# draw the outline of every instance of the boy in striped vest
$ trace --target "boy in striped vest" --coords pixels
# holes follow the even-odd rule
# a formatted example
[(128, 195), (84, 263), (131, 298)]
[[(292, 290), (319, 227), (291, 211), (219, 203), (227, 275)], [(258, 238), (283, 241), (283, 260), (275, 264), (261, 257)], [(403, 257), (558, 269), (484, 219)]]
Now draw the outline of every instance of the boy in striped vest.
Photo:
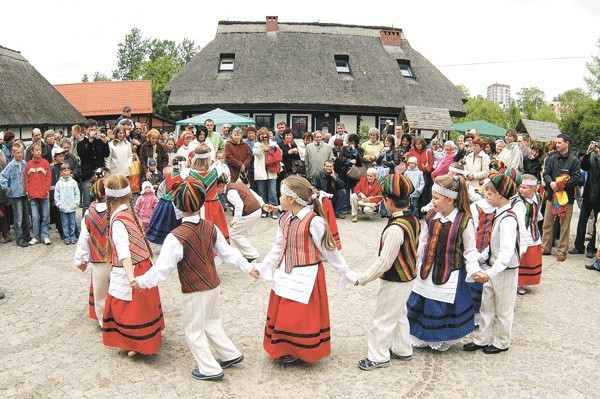
[(101, 177), (91, 184), (90, 193), (94, 201), (89, 207), (81, 221), (81, 229), (74, 258), (74, 264), (82, 271), (86, 270), (88, 263), (91, 263), (91, 286), (89, 298), (89, 314), (91, 318), (96, 319), (102, 328), (105, 303), (110, 281), (111, 265), (105, 262), (108, 248), (108, 222), (107, 205), (104, 201), (104, 181)]
[[(192, 377), (201, 380), (220, 380), (224, 377), (223, 369), (242, 362), (244, 357), (225, 334), (220, 317), (220, 280), (215, 267), (213, 251), (226, 262), (232, 263), (257, 279), (258, 273), (241, 255), (237, 250), (229, 246), (219, 229), (211, 222), (200, 218), (199, 212), (205, 200), (204, 185), (199, 180), (188, 178), (181, 183), (177, 183), (174, 188), (174, 204), (183, 214), (182, 224), (167, 235), (155, 265), (143, 275), (135, 278), (130, 285), (137, 290), (155, 287), (170, 276), (177, 268), (183, 294), (182, 314), (184, 319), (184, 330), (188, 344), (197, 363), (197, 367), (192, 372)], [(219, 358), (215, 360), (208, 345), (211, 344)]]
[[(512, 209), (513, 205), (510, 200), (517, 192), (517, 185), (511, 178), (505, 175), (494, 175), (484, 187), (484, 194), (489, 203), (496, 208), (491, 236), (488, 264), (483, 270), (472, 275), (472, 280), (484, 284), (480, 312), (481, 321), (479, 330), (474, 336), (473, 342), (464, 345), (463, 349), (467, 351), (475, 351), (482, 348), (485, 354), (497, 354), (508, 350), (511, 340), (512, 325), (516, 300), (518, 276), (518, 269), (520, 261), (519, 232), (518, 216)], [(494, 321), (497, 325), (494, 333)]]
[(403, 360), (410, 360), (412, 356), (412, 347), (409, 339), (410, 331), (406, 304), (411, 293), (414, 280), (417, 274), (416, 261), (420, 224), (418, 219), (409, 210), (410, 196), (414, 189), (412, 182), (400, 174), (384, 176), (380, 181), (379, 187), (385, 207), (392, 215), (383, 231), (381, 236), (378, 256), (369, 269), (358, 275), (357, 285), (364, 285), (379, 277), (381, 278), (376, 307), (373, 317), (373, 325), (368, 334), (368, 349), (367, 358), (359, 361), (358, 366), (363, 370), (370, 370), (389, 366), (391, 358)]

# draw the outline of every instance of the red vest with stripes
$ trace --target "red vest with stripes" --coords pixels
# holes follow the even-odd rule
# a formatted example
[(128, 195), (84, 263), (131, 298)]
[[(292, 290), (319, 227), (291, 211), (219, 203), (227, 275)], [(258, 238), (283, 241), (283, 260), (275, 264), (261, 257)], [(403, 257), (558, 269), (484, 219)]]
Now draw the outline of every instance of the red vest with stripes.
[(107, 211), (99, 212), (96, 207), (98, 202), (93, 202), (88, 209), (89, 211), (84, 218), (85, 225), (90, 235), (89, 241), (90, 261), (94, 263), (104, 263), (105, 261), (108, 248), (108, 222)]
[(238, 181), (229, 184), (227, 188), (227, 193), (232, 189), (237, 191), (239, 195), (242, 200), (243, 204), (242, 216), (246, 216), (256, 211), (261, 208), (259, 201), (256, 198), (250, 190), (245, 184), (238, 180)]
[(478, 212), (478, 226), (476, 234), (476, 248), (479, 252), (483, 252), (483, 250), (489, 246), (494, 218), (494, 212), (488, 214), (484, 212), (482, 208), (477, 205), (475, 205)]
[[(309, 230), (311, 222), (316, 215), (313, 211), (310, 211), (301, 219), (294, 217), (289, 221), (290, 225), (287, 231), (287, 237), (284, 237), (285, 247), (283, 248), (286, 271), (294, 267), (311, 266), (319, 263), (321, 253), (315, 244)], [(285, 233), (285, 225), (288, 221), (289, 212), (286, 212), (280, 219), (279, 224)]]
[(215, 267), (213, 250), (217, 237), (217, 233), (215, 225), (211, 222), (206, 220), (200, 219), (198, 223), (186, 222), (173, 230), (171, 232), (183, 246), (183, 259), (177, 264), (182, 293), (189, 293), (214, 289), (220, 285), (220, 280)]
[[(128, 234), (129, 242), (129, 247), (131, 255), (132, 264), (134, 265), (151, 258), (151, 255), (146, 245), (143, 233), (139, 229), (129, 208), (124, 210), (120, 211), (114, 215), (111, 224), (118, 220), (124, 224)], [(123, 263), (118, 258), (116, 247), (114, 243), (112, 234), (110, 235), (111, 257), (112, 266), (123, 266)]]
[(416, 268), (416, 261), (419, 233), (420, 235), (420, 222), (415, 216), (408, 214), (390, 218), (382, 234), (380, 242), (379, 253), (380, 255), (384, 244), (383, 237), (383, 233), (391, 226), (395, 225), (400, 227), (404, 234), (404, 242), (400, 247), (396, 258), (393, 263), (392, 267), (385, 272), (381, 277), (384, 280), (395, 282), (406, 282), (411, 281), (416, 278), (417, 273)]

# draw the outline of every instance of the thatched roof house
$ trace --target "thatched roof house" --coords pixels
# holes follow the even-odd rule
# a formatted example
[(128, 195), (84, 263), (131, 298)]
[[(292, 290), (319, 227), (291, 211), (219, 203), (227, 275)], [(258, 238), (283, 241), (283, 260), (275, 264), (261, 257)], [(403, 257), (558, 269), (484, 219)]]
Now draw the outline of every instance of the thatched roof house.
[(84, 118), (19, 52), (0, 46), (0, 130), (10, 129), (14, 131), (17, 138), (31, 138), (31, 129), (38, 127), (42, 129), (65, 129), (73, 124), (83, 122)]
[(197, 114), (217, 107), (254, 117), (258, 124), (273, 126), (282, 119), (294, 127), (313, 131), (325, 126), (332, 129), (337, 121), (345, 122), (348, 132), (355, 132), (361, 123), (371, 126), (383, 126), (387, 118), (396, 123), (406, 106), (444, 109), (451, 116), (465, 115), (464, 95), (424, 57), (412, 48), (401, 30), (392, 28), (316, 23), (279, 23), (277, 17), (267, 17), (267, 22), (219, 22), (215, 39), (204, 47), (164, 88), (170, 95), (168, 105), (172, 110), (182, 110), (185, 115)]
[(532, 140), (542, 142), (548, 142), (552, 139), (556, 138), (561, 133), (557, 124), (553, 122), (547, 122), (524, 119), (521, 119), (518, 123), (516, 127), (517, 132), (522, 133), (528, 133)]

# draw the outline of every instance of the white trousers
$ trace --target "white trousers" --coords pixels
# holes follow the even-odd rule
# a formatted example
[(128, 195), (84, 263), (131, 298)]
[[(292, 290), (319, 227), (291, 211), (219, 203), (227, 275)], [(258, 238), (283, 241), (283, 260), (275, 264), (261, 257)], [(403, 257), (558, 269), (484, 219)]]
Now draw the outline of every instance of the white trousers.
[(363, 208), (364, 213), (369, 216), (372, 215), (377, 204), (366, 201), (359, 200), (358, 194), (352, 193), (350, 196), (351, 212), (351, 216), (357, 216), (358, 214), (359, 206)]
[(102, 327), (103, 323), (103, 314), (105, 306), (105, 303), (110, 283), (111, 265), (106, 263), (91, 263), (91, 276), (94, 295), (95, 310), (99, 325)]
[(409, 340), (410, 329), (407, 314), (407, 302), (412, 290), (414, 280), (409, 282), (398, 283), (380, 279), (380, 286), (378, 290), (377, 301), (373, 319), (373, 325), (368, 334), (368, 359), (375, 362), (384, 362), (390, 359), (390, 349), (396, 354), (403, 356), (407, 356), (412, 355), (412, 346)]
[[(483, 289), (480, 312), (480, 320), (479, 329), (474, 338), (473, 342), (478, 345), (493, 345), (500, 349), (505, 349), (509, 347), (511, 342), (512, 330), (517, 291), (518, 275), (518, 269), (506, 269), (489, 281), (483, 285)], [(496, 334), (493, 333), (494, 322), (496, 322)]]
[(222, 368), (212, 355), (209, 344), (212, 346), (218, 358), (223, 361), (231, 360), (241, 356), (240, 352), (228, 338), (223, 328), (220, 313), (220, 287), (210, 290), (183, 294), (182, 312), (186, 341), (197, 363), (200, 373), (209, 376), (218, 374), (222, 372)]
[(252, 245), (248, 237), (248, 233), (251, 228), (261, 217), (261, 209), (259, 209), (249, 215), (243, 216), (231, 227), (229, 231), (231, 243), (238, 249), (245, 258), (250, 259), (259, 257), (259, 253)]

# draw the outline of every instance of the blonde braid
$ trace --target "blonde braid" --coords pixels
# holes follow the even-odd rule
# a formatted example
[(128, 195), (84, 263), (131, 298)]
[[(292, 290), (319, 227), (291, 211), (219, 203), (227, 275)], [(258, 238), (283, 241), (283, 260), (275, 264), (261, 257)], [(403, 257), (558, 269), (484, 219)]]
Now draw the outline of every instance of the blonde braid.
[(323, 218), (325, 222), (325, 233), (322, 238), (321, 243), (324, 248), (330, 251), (337, 249), (334, 239), (329, 228), (328, 220), (326, 215), (322, 207), (321, 203), (318, 199), (314, 199), (313, 204), (314, 212), (319, 216)]
[[(106, 201), (107, 207), (107, 216), (108, 220), (107, 227), (107, 236), (110, 240), (111, 230), (111, 223), (112, 211), (111, 202), (112, 201), (108, 200)], [(105, 258), (105, 262), (109, 264), (112, 264), (112, 247), (109, 242), (109, 245), (107, 246), (107, 250)]]

